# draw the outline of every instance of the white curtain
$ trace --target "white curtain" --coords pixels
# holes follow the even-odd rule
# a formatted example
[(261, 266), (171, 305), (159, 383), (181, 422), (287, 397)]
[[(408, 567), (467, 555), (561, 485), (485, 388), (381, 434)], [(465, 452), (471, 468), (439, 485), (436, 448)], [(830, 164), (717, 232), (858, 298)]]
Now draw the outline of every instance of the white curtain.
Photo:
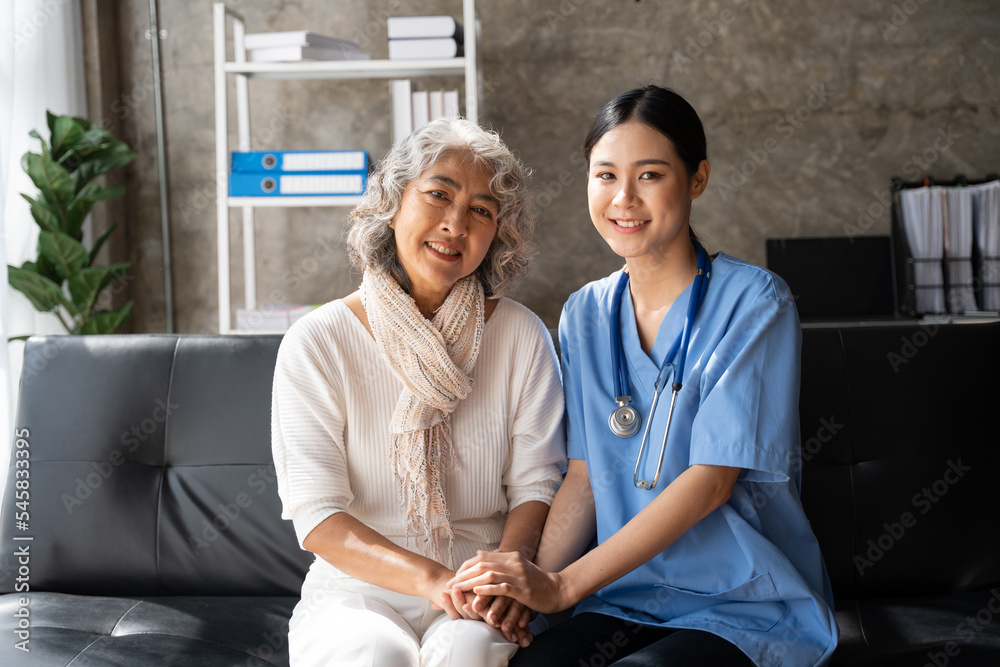
[(15, 424), (14, 419), (23, 348), (23, 342), (6, 343), (10, 336), (65, 332), (54, 316), (38, 314), (23, 296), (8, 287), (6, 264), (20, 266), (24, 261), (35, 258), (38, 229), (31, 216), (28, 205), (19, 193), (34, 195), (37, 189), (20, 167), (20, 158), (26, 151), (39, 152), (39, 142), (27, 135), (34, 128), (44, 137), (48, 137), (46, 109), (58, 114), (86, 116), (86, 108), (80, 0), (1, 0), (0, 5), (0, 261), (0, 351), (0, 479), (0, 497), (6, 499), (5, 487), (11, 440), (15, 428), (32, 428), (31, 424)]

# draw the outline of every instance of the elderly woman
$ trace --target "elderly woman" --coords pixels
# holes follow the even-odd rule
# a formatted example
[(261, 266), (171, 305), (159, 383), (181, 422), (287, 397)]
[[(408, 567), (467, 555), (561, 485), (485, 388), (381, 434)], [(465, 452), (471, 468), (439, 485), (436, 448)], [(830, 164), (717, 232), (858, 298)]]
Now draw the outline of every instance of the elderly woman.
[(457, 566), (481, 550), (517, 551), (532, 558), (564, 463), (563, 400), (556, 357), (547, 328), (528, 309), (502, 296), (513, 288), (526, 270), (533, 221), (526, 204), (525, 169), (497, 137), (466, 120), (438, 120), (395, 145), (370, 180), (366, 194), (353, 213), (348, 243), (352, 263), (364, 273), (359, 291), (318, 308), (287, 331), (278, 355), (273, 388), (272, 443), (284, 518), (292, 520), (301, 547), (316, 554), (289, 626), (291, 664), (377, 667), (450, 665), (503, 666), (526, 637), (521, 629), (501, 632), (477, 617), (462, 594), (447, 588)]

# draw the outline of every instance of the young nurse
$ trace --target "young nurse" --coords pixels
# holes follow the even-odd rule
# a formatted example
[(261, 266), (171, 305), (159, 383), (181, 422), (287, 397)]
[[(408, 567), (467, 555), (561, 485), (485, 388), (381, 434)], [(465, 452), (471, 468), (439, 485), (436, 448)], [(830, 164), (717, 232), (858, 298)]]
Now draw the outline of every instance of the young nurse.
[[(722, 253), (709, 257), (689, 227), (692, 202), (705, 191), (710, 174), (704, 131), (695, 110), (676, 93), (652, 85), (621, 94), (600, 110), (585, 141), (590, 214), (597, 231), (613, 251), (625, 259), (625, 268), (574, 293), (565, 304), (559, 328), (566, 401), (569, 461), (568, 473), (553, 503), (534, 564), (516, 553), (482, 552), (461, 567), (451, 586), (485, 596), (507, 596), (546, 614), (575, 606), (574, 617), (540, 634), (510, 662), (517, 666), (638, 665), (720, 667), (732, 665), (824, 665), (838, 644), (831, 589), (819, 548), (800, 503), (800, 447), (798, 413), (800, 330), (792, 296), (780, 277)], [(526, 614), (504, 612), (502, 600), (488, 614), (488, 620), (499, 625), (525, 624)], [(597, 546), (587, 551), (596, 530)]]

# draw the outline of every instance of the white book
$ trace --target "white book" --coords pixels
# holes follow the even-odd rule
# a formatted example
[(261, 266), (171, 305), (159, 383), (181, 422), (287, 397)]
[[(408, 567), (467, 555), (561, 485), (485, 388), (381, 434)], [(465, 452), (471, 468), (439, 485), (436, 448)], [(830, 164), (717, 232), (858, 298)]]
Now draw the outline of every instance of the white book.
[(389, 39), (403, 39), (433, 37), (454, 37), (461, 33), (461, 25), (452, 16), (442, 15), (432, 15), (428, 16), (387, 16), (387, 33)]
[(317, 307), (313, 305), (294, 305), (277, 304), (253, 310), (237, 309), (236, 329), (242, 331), (286, 331), (290, 326)]
[(428, 96), (429, 98), (429, 120), (432, 121), (444, 117), (444, 112), (443, 91), (430, 91)]
[(305, 61), (366, 60), (370, 58), (370, 54), (357, 50), (351, 50), (338, 47), (330, 48), (307, 46), (280, 46), (278, 47), (255, 48), (247, 51), (248, 57), (251, 62), (282, 62)]
[(407, 136), (413, 131), (413, 122), (411, 88), (411, 82), (407, 79), (395, 79), (390, 81), (392, 132), (392, 142), (395, 143)]
[(427, 91), (414, 91), (412, 94), (412, 103), (413, 131), (417, 130), (429, 123), (429, 96)]
[(314, 33), (307, 30), (255, 33), (245, 34), (244, 44), (247, 49), (267, 48), (282, 46), (310, 46), (330, 48), (339, 47), (350, 48), (360, 50), (357, 44), (349, 41)]
[(460, 116), (458, 90), (450, 90), (443, 93), (444, 116), (447, 117), (454, 117), (456, 118)]
[(460, 53), (459, 43), (453, 38), (428, 38), (424, 39), (392, 39), (388, 41), (389, 59), (393, 60), (416, 59), (429, 59), (452, 58), (457, 57)]

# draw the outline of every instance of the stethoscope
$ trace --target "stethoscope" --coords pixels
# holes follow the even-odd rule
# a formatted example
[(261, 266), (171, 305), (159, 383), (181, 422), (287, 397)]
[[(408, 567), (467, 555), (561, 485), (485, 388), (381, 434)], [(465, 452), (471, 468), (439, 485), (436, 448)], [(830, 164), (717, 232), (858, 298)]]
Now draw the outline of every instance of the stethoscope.
[[(648, 490), (654, 488), (660, 476), (667, 439), (678, 392), (682, 387), (683, 373), (689, 346), (692, 326), (704, 300), (711, 272), (711, 263), (707, 253), (697, 240), (692, 239), (697, 252), (697, 271), (689, 298), (687, 312), (682, 333), (675, 341), (661, 363), (654, 389), (654, 393), (633, 475), (633, 482), (638, 489)], [(619, 437), (628, 438), (635, 434), (640, 426), (641, 420), (636, 410), (629, 404), (631, 391), (624, 350), (621, 340), (621, 329), (620, 318), (622, 298), (629, 281), (629, 273), (623, 272), (616, 286), (611, 315), (611, 356), (615, 386), (617, 407), (611, 414), (608, 421), (611, 431)], [(674, 371), (671, 400), (655, 475), (652, 481), (640, 480), (638, 474), (640, 465), (660, 393), (671, 371)], [(680, 352), (675, 369), (672, 361)]]

